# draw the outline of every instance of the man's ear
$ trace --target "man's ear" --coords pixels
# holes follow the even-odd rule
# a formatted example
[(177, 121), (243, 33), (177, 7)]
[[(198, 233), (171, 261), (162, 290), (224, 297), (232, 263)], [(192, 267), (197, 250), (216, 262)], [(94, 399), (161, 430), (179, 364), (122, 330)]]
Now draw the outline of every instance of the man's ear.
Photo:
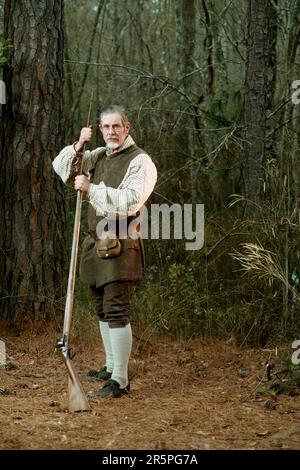
[(126, 129), (128, 133), (130, 132), (131, 128), (132, 128), (131, 123), (127, 122), (125, 126), (126, 126)]

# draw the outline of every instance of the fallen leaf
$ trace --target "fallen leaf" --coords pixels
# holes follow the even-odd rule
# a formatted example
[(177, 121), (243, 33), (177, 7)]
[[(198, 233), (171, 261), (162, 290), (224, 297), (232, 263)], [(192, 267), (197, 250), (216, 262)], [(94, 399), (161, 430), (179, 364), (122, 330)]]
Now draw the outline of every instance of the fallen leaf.
[(197, 430), (199, 431), (195, 431), (194, 434), (205, 436), (209, 436), (209, 433), (207, 432), (201, 431), (203, 430)]
[(266, 436), (270, 434), (270, 432), (268, 431), (264, 431), (260, 432), (257, 432), (256, 435), (259, 436)]

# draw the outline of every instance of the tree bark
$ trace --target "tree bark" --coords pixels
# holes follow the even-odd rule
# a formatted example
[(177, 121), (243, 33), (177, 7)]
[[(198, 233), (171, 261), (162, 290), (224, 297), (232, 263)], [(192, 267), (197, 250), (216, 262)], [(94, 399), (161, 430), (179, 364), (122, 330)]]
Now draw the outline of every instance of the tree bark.
[(252, 215), (255, 211), (256, 203), (258, 202), (261, 189), (262, 165), (265, 153), (266, 123), (266, 118), (268, 103), (268, 66), (270, 62), (269, 19), (269, 0), (248, 0), (248, 22), (247, 45), (246, 73), (245, 84), (245, 117), (244, 162), (243, 171), (244, 189), (246, 200), (246, 208), (245, 215)]
[[(81, 101), (89, 70), (89, 62), (91, 62), (94, 45), (97, 30), (101, 12), (104, 5), (104, 1), (99, 1), (97, 9), (94, 23), (91, 36), (89, 47), (87, 54), (86, 63), (81, 81), (78, 87), (78, 89), (71, 111), (70, 127), (71, 131), (70, 130), (70, 135), (74, 135), (74, 127), (75, 117), (79, 110)], [(79, 122), (80, 126), (83, 125)]]
[(4, 79), (7, 85), (7, 103), (4, 108), (1, 141), (0, 180), (0, 208), (2, 216), (0, 231), (0, 285), (1, 289), (0, 314), (3, 319), (38, 319), (48, 317), (54, 310), (56, 303), (65, 293), (64, 275), (65, 271), (66, 218), (62, 185), (52, 169), (52, 160), (61, 148), (63, 143), (63, 111), (62, 107), (63, 87), (63, 0), (42, 0), (37, 3), (33, 3), (26, 0), (6, 0), (5, 5), (5, 36), (11, 40), (12, 47), (9, 54), (8, 61), (4, 68)]
[[(196, 11), (195, 0), (182, 0), (181, 7), (181, 18), (182, 37), (181, 48), (182, 52), (181, 57), (181, 69), (182, 73), (184, 90), (187, 96), (192, 97), (193, 80), (193, 76), (190, 75), (194, 68), (194, 57), (196, 34)], [(195, 111), (188, 103), (188, 105), (184, 104), (185, 110), (192, 115), (186, 120), (187, 145), (188, 153), (190, 157), (190, 170), (191, 192), (191, 199), (192, 203), (196, 202), (197, 196), (196, 175), (195, 150), (195, 146), (194, 142), (195, 138), (194, 123), (194, 119), (193, 115)]]

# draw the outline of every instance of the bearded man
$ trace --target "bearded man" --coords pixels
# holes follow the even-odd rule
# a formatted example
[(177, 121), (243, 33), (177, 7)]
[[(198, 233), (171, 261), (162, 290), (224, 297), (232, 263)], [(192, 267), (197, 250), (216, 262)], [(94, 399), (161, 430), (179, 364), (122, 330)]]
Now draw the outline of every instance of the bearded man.
[[(128, 394), (130, 387), (128, 376), (128, 365), (132, 347), (132, 332), (128, 310), (134, 287), (135, 281), (142, 278), (144, 269), (143, 243), (138, 230), (138, 224), (132, 224), (154, 189), (157, 178), (156, 167), (149, 155), (137, 146), (130, 135), (131, 126), (125, 108), (119, 105), (113, 105), (101, 111), (99, 127), (106, 145), (91, 151), (82, 151), (92, 137), (92, 128), (86, 126), (81, 130), (79, 140), (63, 149), (55, 159), (53, 165), (55, 171), (67, 185), (72, 185), (74, 189), (84, 192), (89, 204), (88, 216), (89, 232), (83, 242), (80, 264), (80, 278), (82, 282), (89, 285), (94, 298), (99, 319), (99, 325), (106, 358), (105, 363), (95, 378), (106, 381), (98, 393), (101, 398), (110, 397), (117, 398)], [(115, 221), (115, 232), (108, 237), (103, 236), (103, 222)], [(83, 174), (78, 174), (83, 158)], [(128, 227), (133, 225), (135, 233), (129, 233)]]

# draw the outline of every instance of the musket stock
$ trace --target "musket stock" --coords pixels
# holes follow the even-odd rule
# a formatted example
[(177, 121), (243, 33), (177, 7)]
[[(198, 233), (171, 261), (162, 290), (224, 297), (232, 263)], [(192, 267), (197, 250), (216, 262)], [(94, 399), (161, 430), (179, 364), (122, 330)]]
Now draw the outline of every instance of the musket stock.
[(57, 344), (57, 349), (60, 349), (62, 353), (64, 361), (66, 365), (68, 373), (68, 385), (69, 403), (68, 407), (70, 412), (87, 411), (91, 409), (87, 399), (75, 368), (70, 356), (70, 350), (67, 349), (66, 344), (66, 338), (61, 339)]
[[(90, 411), (91, 409), (75, 368), (70, 357), (70, 349), (68, 346), (69, 342), (72, 319), (74, 303), (74, 294), (79, 241), (81, 212), (83, 193), (78, 189), (77, 194), (76, 207), (71, 254), (66, 301), (65, 310), (63, 332), (63, 338), (57, 342), (56, 348), (61, 350), (68, 373), (69, 411), (73, 412), (84, 411)], [(89, 125), (93, 94), (92, 92), (91, 96), (87, 126)], [(82, 158), (80, 174), (83, 172), (83, 160)], [(86, 150), (84, 145), (83, 152)]]

